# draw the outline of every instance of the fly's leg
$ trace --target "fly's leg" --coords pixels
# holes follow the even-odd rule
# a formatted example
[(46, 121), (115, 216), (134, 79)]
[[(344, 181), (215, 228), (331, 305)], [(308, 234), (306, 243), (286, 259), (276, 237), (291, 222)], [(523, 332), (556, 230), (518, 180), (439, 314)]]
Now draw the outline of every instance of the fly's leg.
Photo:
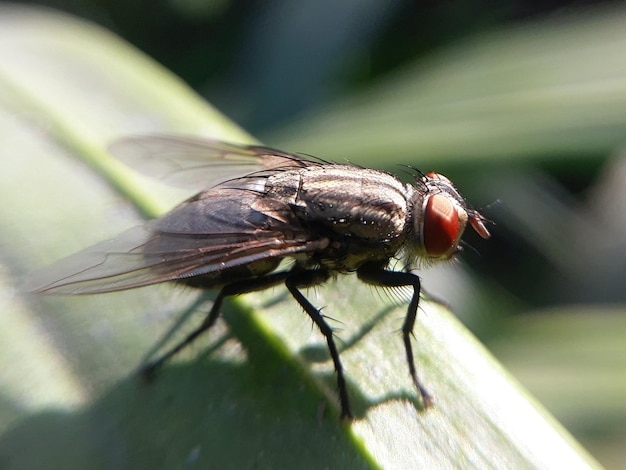
[(425, 409), (433, 406), (434, 400), (420, 382), (417, 376), (414, 361), (411, 339), (417, 314), (421, 286), (419, 277), (413, 273), (388, 271), (375, 265), (364, 265), (357, 272), (358, 277), (365, 282), (374, 285), (385, 287), (398, 287), (411, 286), (413, 289), (413, 293), (402, 328), (402, 333), (406, 354), (407, 361), (411, 378), (422, 399)]
[(328, 272), (323, 270), (294, 272), (286, 279), (285, 283), (288, 289), (295, 299), (305, 311), (316, 325), (325, 337), (337, 376), (337, 385), (341, 410), (341, 418), (349, 420), (353, 418), (350, 408), (345, 379), (343, 373), (343, 369), (333, 337), (333, 332), (318, 309), (312, 305), (300, 291), (299, 289), (309, 287), (320, 284), (327, 280), (329, 276)]
[(217, 296), (212, 307), (204, 321), (194, 330), (178, 344), (166, 352), (156, 360), (148, 364), (141, 369), (141, 375), (146, 380), (150, 380), (161, 366), (180, 351), (189, 345), (203, 333), (212, 327), (219, 316), (222, 304), (224, 299), (229, 296), (258, 291), (280, 284), (287, 278), (290, 272), (278, 272), (267, 276), (249, 280), (234, 282), (223, 287)]

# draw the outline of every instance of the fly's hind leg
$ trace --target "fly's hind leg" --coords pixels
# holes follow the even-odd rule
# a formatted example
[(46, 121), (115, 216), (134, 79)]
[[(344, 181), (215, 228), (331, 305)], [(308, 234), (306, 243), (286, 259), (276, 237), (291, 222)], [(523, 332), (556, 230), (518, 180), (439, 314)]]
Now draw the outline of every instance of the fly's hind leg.
[(234, 282), (223, 287), (218, 294), (211, 309), (203, 322), (180, 342), (161, 356), (156, 360), (145, 365), (140, 372), (143, 379), (147, 381), (151, 380), (154, 375), (159, 368), (176, 354), (189, 345), (203, 333), (211, 328), (219, 316), (223, 302), (226, 297), (241, 294), (262, 290), (283, 283), (290, 272), (279, 272), (262, 277), (241, 281)]

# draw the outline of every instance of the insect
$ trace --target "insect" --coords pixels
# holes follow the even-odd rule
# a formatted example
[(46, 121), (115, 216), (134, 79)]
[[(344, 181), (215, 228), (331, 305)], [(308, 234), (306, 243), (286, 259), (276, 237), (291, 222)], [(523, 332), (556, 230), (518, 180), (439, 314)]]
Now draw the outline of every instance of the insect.
[[(215, 324), (225, 297), (257, 291), (283, 284), (325, 337), (336, 374), (341, 417), (349, 420), (352, 416), (342, 365), (331, 328), (321, 313), (302, 293), (303, 289), (323, 283), (335, 274), (355, 272), (362, 281), (380, 287), (412, 287), (412, 295), (402, 329), (402, 334), (410, 376), (426, 408), (434, 401), (418, 379), (414, 362), (411, 339), (420, 297), (420, 278), (408, 269), (419, 261), (434, 262), (448, 259), (461, 251), (460, 239), (468, 223), (483, 239), (490, 236), (481, 214), (470, 208), (449, 179), (437, 173), (416, 174), (414, 184), (405, 184), (389, 173), (299, 156), (260, 146), (241, 146), (219, 141), (155, 135), (126, 138), (112, 145), (111, 152), (124, 162), (168, 183), (190, 186), (209, 186), (209, 181), (218, 181), (215, 185), (198, 193), (161, 217), (58, 262), (36, 274), (29, 282), (30, 290), (48, 294), (95, 294), (135, 288), (168, 281), (219, 291), (212, 307), (201, 325), (175, 346), (142, 370), (149, 377), (168, 360)], [(402, 271), (388, 269), (393, 258), (403, 260), (407, 269)], [(285, 257), (293, 261), (289, 268), (278, 268)]]

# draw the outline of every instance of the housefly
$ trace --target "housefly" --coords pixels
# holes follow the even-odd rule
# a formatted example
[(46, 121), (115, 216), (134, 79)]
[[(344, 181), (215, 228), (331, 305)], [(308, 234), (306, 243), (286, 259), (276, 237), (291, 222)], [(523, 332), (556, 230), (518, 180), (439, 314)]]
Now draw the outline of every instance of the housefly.
[[(35, 275), (29, 283), (32, 291), (49, 294), (94, 294), (130, 289), (168, 281), (219, 291), (213, 305), (203, 323), (177, 345), (142, 370), (147, 377), (214, 324), (226, 297), (256, 291), (283, 284), (324, 335), (336, 372), (341, 418), (352, 418), (342, 365), (331, 329), (322, 314), (302, 293), (302, 289), (321, 284), (336, 274), (355, 272), (362, 281), (375, 286), (412, 288), (412, 295), (402, 329), (402, 334), (410, 376), (426, 408), (432, 404), (432, 398), (418, 380), (412, 351), (411, 336), (416, 318), (420, 293), (420, 278), (407, 269), (420, 261), (429, 263), (448, 259), (461, 251), (460, 240), (467, 223), (484, 239), (490, 236), (481, 214), (470, 208), (449, 179), (437, 173), (416, 174), (414, 184), (405, 184), (389, 173), (299, 156), (260, 146), (242, 146), (218, 141), (164, 136), (141, 136), (124, 139), (112, 145), (111, 152), (124, 162), (168, 183), (191, 186), (216, 184), (187, 200), (162, 217), (58, 262)], [(406, 271), (392, 271), (388, 265), (393, 258), (405, 261)], [(293, 260), (289, 268), (278, 267), (285, 258)]]

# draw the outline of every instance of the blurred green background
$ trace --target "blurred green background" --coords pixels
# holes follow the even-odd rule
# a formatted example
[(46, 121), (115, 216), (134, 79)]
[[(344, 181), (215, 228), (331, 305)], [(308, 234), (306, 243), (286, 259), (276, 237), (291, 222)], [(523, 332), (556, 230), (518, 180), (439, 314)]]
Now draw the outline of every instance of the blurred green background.
[(24, 2), (49, 6), (89, 19), (118, 34), (174, 72), (247, 131), (269, 146), (401, 172), (397, 164), (410, 164), (422, 170), (441, 172), (456, 182), (469, 202), (493, 221), (491, 241), (484, 241), (469, 233), (462, 262), (426, 270), (423, 277), (426, 291), (444, 300), (501, 361), (608, 469), (626, 467), (626, 206), (626, 8), (622, 3), (506, 0), (498, 2), (461, 0), (420, 2), (361, 0), (304, 2), (292, 0), (258, 2), (219, 0), (120, 1), (61, 1)]

